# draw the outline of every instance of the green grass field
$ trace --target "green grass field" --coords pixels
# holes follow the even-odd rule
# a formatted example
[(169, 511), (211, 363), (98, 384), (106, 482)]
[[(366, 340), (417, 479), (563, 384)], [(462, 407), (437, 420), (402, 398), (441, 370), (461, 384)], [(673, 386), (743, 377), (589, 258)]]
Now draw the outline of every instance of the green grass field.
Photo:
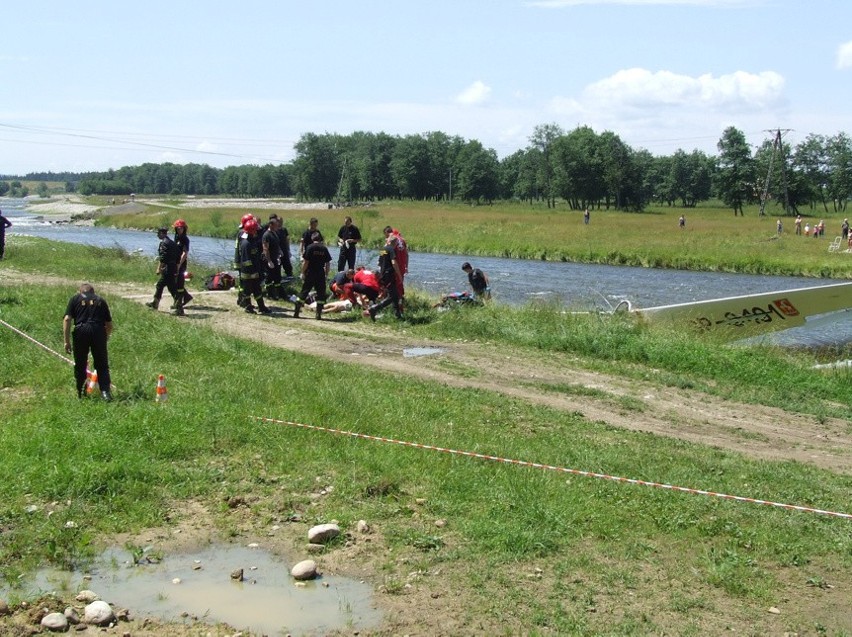
[[(110, 348), (117, 401), (75, 400), (70, 366), (5, 329), (0, 329), (0, 431), (0, 580), (10, 586), (41, 563), (78, 568), (112, 536), (171, 524), (164, 514), (192, 501), (208, 509), (222, 537), (240, 538), (246, 530), (222, 503), (234, 494), (251, 496), (250, 522), (257, 532), (297, 512), (307, 524), (337, 520), (346, 528), (363, 518), (382, 531), (371, 582), (390, 596), (405, 596), (411, 571), (426, 573), (420, 585), (434, 592), (465, 634), (685, 634), (851, 634), (848, 606), (852, 584), (852, 522), (844, 520), (495, 463), (258, 422), (252, 415), (266, 416), (560, 466), (849, 512), (852, 478), (792, 462), (759, 461), (740, 454), (619, 428), (487, 391), (457, 389), (282, 350), (151, 312), (136, 302), (109, 297), (117, 327)], [(617, 325), (564, 324), (555, 310), (526, 308), (507, 313), (475, 313), (395, 327), (412, 333), (525, 347), (530, 356), (593, 357), (606, 370), (659, 378), (661, 390), (675, 378), (770, 405), (783, 402), (782, 391), (795, 387), (788, 409), (849, 417), (850, 373), (823, 376), (809, 368), (811, 353), (735, 350)], [(61, 350), (61, 317), (72, 287), (51, 283), (43, 274), (93, 280), (106, 293), (112, 281), (151, 282), (151, 262), (116, 252), (26, 241), (15, 247), (14, 268), (32, 272), (41, 285), (4, 285), (0, 291), (0, 317), (56, 350)], [(153, 402), (157, 373), (168, 373), (170, 400), (163, 406)], [(321, 501), (313, 498), (317, 475), (335, 489)], [(393, 219), (402, 226), (410, 219), (402, 209)], [(783, 609), (780, 618), (765, 612), (770, 606)], [(339, 399), (349, 380), (354, 390)], [(587, 342), (595, 327), (600, 341)], [(431, 610), (416, 615), (428, 623)]]

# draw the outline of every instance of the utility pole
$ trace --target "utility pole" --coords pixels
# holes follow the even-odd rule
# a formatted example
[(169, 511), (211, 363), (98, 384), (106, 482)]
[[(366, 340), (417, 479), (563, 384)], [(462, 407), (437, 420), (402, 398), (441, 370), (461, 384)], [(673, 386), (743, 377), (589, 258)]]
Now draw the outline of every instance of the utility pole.
[(788, 213), (789, 207), (789, 199), (788, 184), (786, 172), (786, 160), (784, 154), (782, 139), (782, 135), (793, 129), (779, 129), (773, 130), (764, 131), (775, 134), (772, 148), (772, 152), (761, 198), (759, 216), (765, 216), (765, 208), (769, 193), (770, 181), (775, 162), (776, 154), (780, 155), (781, 165), (781, 169), (784, 191), (784, 211), (785, 217)]

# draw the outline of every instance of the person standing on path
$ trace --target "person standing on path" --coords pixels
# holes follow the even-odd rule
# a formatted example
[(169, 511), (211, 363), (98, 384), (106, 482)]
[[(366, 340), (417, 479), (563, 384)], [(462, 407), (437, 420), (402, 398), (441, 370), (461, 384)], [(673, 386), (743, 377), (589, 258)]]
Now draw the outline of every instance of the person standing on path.
[(193, 298), (185, 289), (186, 281), (186, 274), (188, 263), (188, 256), (190, 248), (190, 240), (187, 233), (188, 227), (186, 222), (182, 219), (178, 219), (173, 225), (175, 232), (174, 241), (178, 247), (180, 254), (176, 280), (178, 293), (182, 296), (184, 306), (190, 302)]
[(155, 310), (159, 308), (164, 288), (168, 289), (174, 300), (175, 316), (184, 316), (183, 301), (183, 295), (179, 293), (177, 283), (178, 264), (180, 257), (180, 252), (178, 246), (168, 235), (168, 230), (165, 226), (157, 230), (157, 235), (160, 242), (158, 249), (158, 265), (156, 273), (159, 277), (156, 286), (153, 300), (145, 305)]
[(340, 249), (337, 267), (337, 271), (341, 272), (348, 269), (354, 270), (357, 253), (357, 244), (362, 238), (359, 228), (354, 225), (350, 216), (344, 217), (344, 224), (339, 230), (337, 236)]
[(2, 211), (0, 211), (0, 259), (3, 259), (5, 251), (5, 230), (13, 225), (6, 217), (2, 215)]
[(314, 232), (311, 238), (312, 243), (305, 249), (301, 264), (301, 269), (303, 284), (294, 312), (294, 317), (298, 317), (302, 306), (307, 303), (308, 294), (313, 289), (316, 293), (316, 304), (315, 313), (316, 319), (320, 321), (323, 308), (327, 299), (327, 287), (326, 283), (332, 258), (328, 250), (322, 241), (322, 235), (318, 232)]
[(257, 311), (263, 314), (268, 314), (272, 311), (265, 305), (261, 283), (260, 273), (263, 266), (263, 251), (261, 238), (259, 234), (260, 227), (256, 220), (252, 219), (243, 224), (244, 236), (240, 241), (239, 250), (239, 271), (245, 312), (253, 315), (257, 312), (251, 302), (253, 296), (257, 305)]
[(107, 302), (95, 293), (93, 286), (88, 283), (82, 283), (77, 292), (68, 302), (63, 320), (63, 331), (65, 352), (74, 354), (74, 374), (78, 399), (86, 396), (86, 388), (88, 356), (91, 350), (94, 368), (98, 375), (98, 381), (101, 388), (101, 395), (104, 400), (111, 401), (112, 397), (110, 390), (111, 382), (108, 357), (107, 342), (113, 330), (112, 318)]

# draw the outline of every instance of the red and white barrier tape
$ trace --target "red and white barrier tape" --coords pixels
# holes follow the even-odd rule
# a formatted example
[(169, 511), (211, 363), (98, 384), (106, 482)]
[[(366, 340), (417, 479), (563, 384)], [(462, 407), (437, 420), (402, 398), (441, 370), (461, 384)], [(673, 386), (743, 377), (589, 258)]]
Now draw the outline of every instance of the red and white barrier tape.
[[(0, 323), (19, 335), (57, 357), (70, 365), (74, 366), (74, 361), (48, 347), (5, 321), (0, 318)], [(90, 377), (94, 372), (87, 366), (87, 373)], [(110, 383), (111, 388), (115, 389), (115, 384)]]
[(51, 349), (25, 333), (6, 322), (0, 319), (0, 323), (19, 335), (61, 359), (67, 363), (73, 365), (74, 362), (61, 354)]
[(257, 416), (250, 416), (256, 420), (278, 424), (282, 424), (374, 441), (391, 443), (405, 446), (509, 464), (564, 473), (618, 482), (651, 487), (692, 494), (763, 505), (797, 511), (848, 519), (852, 520), (852, 514), (825, 510), (798, 505), (787, 504), (758, 499), (648, 481), (621, 477), (581, 470), (562, 467), (459, 450), (377, 436), (313, 425)]

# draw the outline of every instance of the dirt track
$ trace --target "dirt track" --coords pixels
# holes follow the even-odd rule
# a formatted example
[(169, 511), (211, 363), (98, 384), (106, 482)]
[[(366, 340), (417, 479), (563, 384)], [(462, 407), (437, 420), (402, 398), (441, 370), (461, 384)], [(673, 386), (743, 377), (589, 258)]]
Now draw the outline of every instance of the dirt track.
[[(425, 341), (377, 322), (342, 320), (338, 314), (320, 322), (310, 318), (293, 319), (290, 303), (272, 304), (273, 313), (268, 316), (248, 316), (236, 307), (234, 291), (226, 292), (194, 292), (195, 300), (188, 306), (186, 319), (173, 319), (204, 323), (215, 329), (241, 337), (254, 337), (282, 348), (367, 366), (444, 384), (497, 392), (513, 398), (584, 415), (587, 419), (617, 427), (662, 435), (742, 453), (751, 457), (772, 460), (794, 460), (844, 474), (852, 474), (852, 429), (845, 420), (797, 414), (771, 407), (733, 402), (692, 389), (683, 389), (585, 370), (568, 355), (556, 353), (532, 358), (524, 351), (478, 343)], [(104, 289), (140, 303), (150, 300), (150, 286), (105, 283)], [(407, 357), (402, 354), (407, 348), (440, 348), (443, 353), (427, 356)], [(3, 268), (7, 282), (24, 282), (25, 277), (13, 269)], [(75, 282), (47, 277), (52, 282), (74, 288)], [(264, 327), (260, 330), (245, 330), (247, 321)], [(565, 387), (594, 390), (564, 392)], [(276, 338), (270, 339), (270, 330), (276, 330)]]
[[(841, 473), (852, 473), (852, 432), (847, 421), (789, 413), (777, 408), (731, 402), (696, 390), (675, 388), (584, 370), (563, 353), (531, 358), (527, 352), (477, 343), (424, 341), (382, 325), (361, 321), (343, 321), (335, 316), (321, 322), (308, 318), (293, 319), (290, 304), (272, 304), (272, 316), (248, 316), (236, 308), (234, 293), (199, 292), (187, 310), (186, 320), (203, 322), (218, 330), (240, 336), (248, 334), (283, 348), (376, 368), (443, 384), (492, 391), (556, 409), (583, 414), (587, 419), (622, 428), (658, 434), (733, 451), (768, 460), (796, 460)], [(142, 302), (149, 300), (150, 292), (126, 286), (119, 291), (123, 296)], [(439, 348), (444, 352), (430, 356), (405, 357), (403, 350), (422, 347)], [(581, 386), (595, 391), (593, 395), (559, 393), (556, 388)], [(263, 330), (245, 331), (247, 320), (263, 324)], [(277, 330), (276, 337), (270, 340), (270, 330)]]

